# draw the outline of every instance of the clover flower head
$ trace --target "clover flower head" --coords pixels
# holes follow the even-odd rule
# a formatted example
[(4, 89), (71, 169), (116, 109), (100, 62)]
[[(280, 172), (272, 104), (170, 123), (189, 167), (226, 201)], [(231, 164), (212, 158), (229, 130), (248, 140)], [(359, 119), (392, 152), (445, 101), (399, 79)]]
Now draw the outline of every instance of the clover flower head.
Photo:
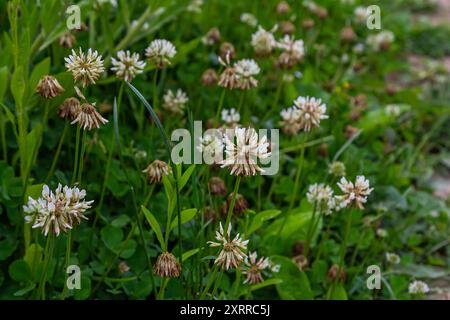
[(80, 47), (78, 54), (72, 49), (72, 54), (65, 58), (66, 63), (65, 65), (67, 69), (71, 72), (75, 81), (81, 81), (83, 88), (90, 84), (94, 84), (105, 70), (103, 64), (102, 56), (97, 53), (99, 52), (93, 51), (90, 47), (87, 53), (83, 52), (83, 51)]
[(177, 114), (184, 114), (184, 110), (186, 105), (189, 100), (186, 93), (180, 89), (178, 89), (175, 94), (172, 90), (167, 90), (165, 95), (163, 97), (163, 108), (164, 108), (172, 113)]
[(147, 57), (156, 67), (160, 69), (166, 66), (171, 63), (171, 59), (175, 56), (176, 52), (175, 46), (169, 41), (164, 39), (157, 39), (152, 41), (145, 51)]
[(225, 234), (224, 230), (220, 222), (219, 231), (216, 231), (216, 240), (219, 242), (208, 241), (208, 244), (212, 247), (221, 247), (219, 254), (215, 260), (215, 264), (227, 270), (231, 268), (237, 268), (241, 263), (247, 255), (245, 253), (247, 246), (249, 240), (244, 240), (241, 238), (239, 232), (232, 240), (231, 235), (232, 224), (230, 223)]
[(317, 208), (317, 209), (326, 214), (331, 214), (332, 210), (335, 209), (336, 205), (335, 199), (333, 195), (333, 191), (330, 186), (322, 184), (314, 184), (310, 185), (307, 193), (307, 198), (309, 202), (314, 204)]
[(227, 167), (231, 167), (231, 174), (242, 176), (242, 175), (247, 176), (255, 175), (264, 171), (258, 164), (258, 159), (267, 159), (271, 154), (268, 150), (269, 144), (265, 135), (260, 140), (257, 133), (254, 128), (239, 128), (237, 127), (233, 129), (227, 129), (224, 137), (225, 143), (225, 151), (226, 157), (222, 162), (222, 168)]
[(135, 53), (131, 54), (130, 51), (119, 51), (117, 54), (117, 59), (113, 58), (110, 60), (113, 66), (110, 70), (115, 71), (117, 77), (126, 81), (129, 82), (138, 74), (142, 73), (144, 68), (146, 64), (144, 61), (139, 61), (139, 54)]
[(41, 196), (36, 200), (30, 197), (27, 204), (22, 207), (26, 215), (24, 220), (28, 223), (33, 223), (32, 228), (42, 228), (43, 235), (47, 236), (49, 232), (53, 232), (58, 237), (61, 231), (67, 232), (75, 226), (81, 223), (82, 218), (87, 220), (84, 213), (89, 209), (94, 201), (85, 201), (86, 191), (77, 187), (72, 188), (59, 184), (54, 193), (47, 185), (44, 185)]
[(240, 115), (238, 111), (234, 108), (230, 108), (232, 109), (226, 109), (222, 110), (221, 114), (221, 118), (227, 127), (232, 128), (233, 128), (239, 123), (240, 119)]
[(322, 119), (326, 119), (329, 117), (325, 114), (326, 110), (326, 106), (321, 99), (316, 98), (312, 97), (304, 97), (300, 96), (294, 101), (294, 105), (300, 113), (299, 120), (299, 124), (302, 129), (308, 132), (313, 128), (319, 126)]
[(416, 295), (417, 294), (425, 294), (429, 292), (430, 291), (429, 287), (425, 282), (418, 280), (417, 280), (410, 283), (408, 289), (409, 293), (412, 294)]
[(258, 261), (256, 251), (249, 254), (247, 258), (245, 258), (245, 264), (243, 274), (246, 275), (246, 280), (245, 278), (244, 283), (255, 284), (259, 283), (263, 281), (262, 272), (270, 267), (270, 263), (268, 257), (261, 257)]
[(257, 31), (251, 35), (251, 44), (254, 48), (255, 52), (258, 56), (266, 56), (270, 54), (275, 46), (276, 46), (276, 42), (274, 36), (272, 32), (266, 30), (260, 26), (259, 26)]
[(355, 183), (349, 181), (344, 177), (341, 178), (340, 182), (337, 183), (338, 186), (345, 195), (337, 196), (340, 208), (348, 207), (353, 204), (360, 209), (364, 209), (363, 203), (364, 205), (367, 201), (367, 198), (373, 190), (373, 188), (370, 188), (369, 180), (368, 180), (363, 176), (361, 175), (356, 177)]
[(252, 59), (243, 59), (238, 61), (234, 64), (234, 68), (239, 81), (238, 86), (242, 90), (254, 88), (258, 85), (258, 81), (253, 77), (259, 74), (260, 69), (257, 63)]

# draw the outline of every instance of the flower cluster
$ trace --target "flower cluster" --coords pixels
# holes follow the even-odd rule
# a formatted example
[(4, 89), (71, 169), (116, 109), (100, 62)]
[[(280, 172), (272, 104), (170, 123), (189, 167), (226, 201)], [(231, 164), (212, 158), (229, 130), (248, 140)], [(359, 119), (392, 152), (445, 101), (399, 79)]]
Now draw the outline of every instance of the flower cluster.
[(55, 233), (58, 237), (61, 231), (66, 232), (71, 229), (76, 225), (80, 224), (81, 219), (87, 219), (84, 214), (90, 208), (93, 201), (85, 201), (86, 191), (75, 187), (71, 188), (67, 186), (63, 187), (60, 183), (54, 193), (45, 184), (42, 191), (41, 197), (36, 200), (29, 197), (27, 205), (22, 206), (26, 215), (24, 220), (28, 223), (33, 223), (32, 228), (42, 228), (43, 235), (47, 236), (49, 232)]
[(116, 76), (120, 79), (130, 82), (136, 75), (142, 73), (144, 68), (146, 64), (145, 62), (139, 60), (139, 54), (135, 53), (131, 54), (130, 51), (119, 51), (117, 54), (117, 59), (113, 58), (111, 60), (112, 66), (111, 70), (116, 72)]
[(175, 56), (176, 52), (175, 46), (169, 41), (164, 39), (158, 39), (153, 41), (152, 41), (146, 50), (145, 53), (147, 57), (156, 67), (160, 69), (166, 66), (171, 63), (171, 59)]
[(75, 81), (80, 81), (84, 87), (90, 84), (94, 84), (98, 80), (100, 76), (104, 71), (103, 61), (101, 55), (89, 48), (87, 53), (83, 52), (81, 48), (79, 48), (79, 52), (77, 53), (72, 49), (72, 54), (65, 58), (66, 63), (66, 67), (72, 74)]

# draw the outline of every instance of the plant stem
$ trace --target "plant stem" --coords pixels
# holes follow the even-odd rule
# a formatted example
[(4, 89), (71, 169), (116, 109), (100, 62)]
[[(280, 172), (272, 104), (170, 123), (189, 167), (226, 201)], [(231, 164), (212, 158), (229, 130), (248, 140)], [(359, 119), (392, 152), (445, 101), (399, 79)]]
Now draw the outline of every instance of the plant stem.
[(313, 235), (315, 230), (313, 226), (315, 226), (315, 220), (317, 208), (317, 201), (315, 201), (313, 211), (312, 216), (308, 225), (308, 227), (306, 237), (304, 255), (305, 257), (309, 257), (308, 256), (310, 245), (311, 239)]
[(75, 183), (76, 175), (78, 167), (79, 153), (79, 146), (80, 142), (81, 126), (79, 125), (77, 125), (76, 139), (75, 150), (74, 164), (72, 176), (71, 181), (71, 185), (73, 185)]
[(69, 230), (67, 234), (66, 250), (65, 261), (65, 278), (63, 286), (63, 290), (60, 299), (63, 300), (64, 300), (66, 295), (67, 289), (67, 281), (68, 277), (67, 270), (68, 267), (70, 262), (70, 258), (72, 242), (72, 230)]
[(301, 151), (300, 160), (297, 167), (294, 185), (294, 189), (293, 192), (288, 209), (288, 210), (282, 223), (279, 232), (280, 233), (282, 232), (287, 221), (290, 215), (293, 208), (296, 197), (298, 191), (298, 187), (301, 173), (303, 167), (305, 148), (306, 137), (306, 133), (305, 133), (302, 138), (301, 147)]
[(53, 233), (51, 230), (46, 240), (46, 244), (44, 256), (44, 264), (39, 285), (40, 297), (43, 300), (47, 299), (46, 298), (45, 293), (45, 285), (47, 278), (47, 274), (48, 270), (49, 262), (53, 255), (54, 240)]
[(234, 207), (241, 179), (241, 176), (237, 176), (237, 177), (234, 188), (232, 199), (229, 206), (224, 230), (225, 234), (227, 233), (228, 227), (230, 223)]
[(66, 121), (63, 131), (63, 132), (60, 137), (60, 138), (55, 155), (53, 158), (52, 164), (50, 168), (49, 172), (45, 180), (45, 183), (47, 183), (53, 175), (54, 172), (59, 158), (62, 146), (64, 142), (64, 140), (70, 125), (68, 121)]
[(86, 130), (83, 130), (83, 133), (81, 141), (81, 149), (79, 163), (78, 161), (79, 166), (78, 171), (78, 175), (77, 182), (81, 185), (82, 180), (82, 176), (84, 164), (84, 157), (86, 149), (86, 143), (85, 143), (87, 132)]
[(216, 278), (217, 273), (218, 269), (217, 265), (215, 265), (214, 268), (213, 273), (210, 278), (207, 285), (200, 296), (200, 300), (203, 300), (213, 283)]
[(219, 99), (219, 103), (215, 118), (217, 123), (219, 123), (220, 119), (220, 115), (222, 110), (225, 96), (226, 92), (225, 88), (224, 90), (223, 88)]

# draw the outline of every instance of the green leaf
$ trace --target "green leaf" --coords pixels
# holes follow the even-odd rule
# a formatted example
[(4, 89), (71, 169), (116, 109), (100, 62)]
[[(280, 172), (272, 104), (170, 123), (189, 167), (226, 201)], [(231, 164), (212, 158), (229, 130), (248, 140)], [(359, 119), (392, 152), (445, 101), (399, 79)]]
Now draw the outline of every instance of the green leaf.
[(5, 65), (4, 67), (0, 68), (0, 101), (3, 101), (4, 96), (6, 92), (8, 83), (8, 69)]
[(13, 128), (14, 133), (17, 139), (18, 136), (18, 132), (17, 131), (15, 118), (14, 114), (10, 111), (8, 107), (2, 103), (0, 103), (0, 104), (5, 112), (6, 114), (6, 116), (11, 123)]
[(278, 216), (281, 212), (280, 210), (272, 209), (270, 210), (266, 210), (259, 213), (253, 217), (251, 224), (247, 232), (247, 236), (248, 236), (260, 228), (263, 224), (263, 222), (274, 218)]
[(345, 289), (342, 284), (337, 284), (334, 286), (334, 288), (332, 284), (328, 291), (327, 295), (330, 299), (335, 300), (348, 300), (347, 294)]
[(281, 284), (283, 281), (282, 279), (272, 278), (274, 279), (269, 279), (257, 284), (253, 285), (250, 287), (250, 291), (254, 291), (268, 286)]
[(28, 156), (27, 163), (28, 169), (31, 166), (35, 156), (35, 152), (36, 152), (39, 145), (42, 134), (43, 127), (42, 124), (37, 124), (27, 135), (26, 139), (27, 155)]
[(91, 293), (91, 279), (86, 275), (84, 275), (84, 272), (81, 272), (80, 286), (80, 290), (73, 290), (74, 292), (74, 298), (77, 300), (83, 300), (89, 298), (89, 297)]
[(21, 259), (15, 261), (10, 265), (8, 270), (10, 275), (12, 279), (18, 282), (23, 282), (30, 281), (32, 273), (28, 263)]
[(288, 258), (281, 256), (274, 256), (272, 259), (273, 262), (280, 265), (280, 270), (277, 275), (277, 278), (282, 280), (282, 282), (277, 284), (277, 290), (279, 294), (281, 299), (288, 300), (298, 300), (313, 299), (313, 293), (310, 286), (309, 280), (305, 272), (300, 271), (298, 267)]
[[(186, 223), (194, 218), (197, 212), (197, 210), (196, 208), (192, 208), (190, 209), (186, 209), (182, 211), (181, 212), (181, 224), (185, 224)], [(178, 218), (176, 215), (172, 221), (170, 227), (169, 232), (173, 230), (178, 224)]]
[(192, 174), (195, 168), (195, 164), (193, 164), (188, 167), (188, 168), (183, 174), (180, 179), (179, 184), (179, 191), (181, 191), (188, 181)]
[(0, 242), (0, 261), (7, 259), (15, 250), (17, 246), (18, 242), (13, 239), (9, 238), (8, 238), (1, 241)]
[(164, 238), (162, 234), (161, 228), (158, 222), (152, 213), (147, 209), (143, 206), (141, 206), (141, 208), (146, 218), (152, 229), (155, 233), (157, 238), (160, 243), (162, 250), (165, 251), (167, 250), (165, 246)]
[(101, 231), (101, 238), (107, 247), (111, 250), (116, 251), (119, 247), (122, 241), (123, 237), (123, 233), (122, 229), (116, 227), (110, 226), (105, 226)]
[(166, 195), (166, 196), (169, 201), (173, 199), (174, 189), (172, 185), (168, 176), (164, 175), (163, 174), (162, 180)]
[(29, 186), (28, 185), (26, 192), (25, 191), (24, 201), (27, 202), (29, 197), (34, 198), (32, 199), (37, 199), (41, 196), (44, 184), (37, 184)]
[(182, 256), (182, 261), (184, 262), (191, 257), (199, 252), (200, 249), (198, 248), (194, 249), (193, 249), (183, 253)]
[(27, 263), (32, 270), (33, 266), (35, 267), (41, 262), (43, 249), (41, 248), (39, 244), (34, 244), (33, 242), (26, 250), (24, 258), (23, 258)]
[(15, 292), (14, 295), (15, 296), (19, 297), (23, 296), (34, 289), (35, 289), (37, 284), (35, 283), (33, 283), (28, 286)]
[(11, 91), (13, 96), (16, 103), (16, 105), (23, 105), (23, 99), (26, 87), (26, 85), (24, 73), (24, 67), (22, 66), (18, 66), (14, 72), (12, 77), (11, 84)]

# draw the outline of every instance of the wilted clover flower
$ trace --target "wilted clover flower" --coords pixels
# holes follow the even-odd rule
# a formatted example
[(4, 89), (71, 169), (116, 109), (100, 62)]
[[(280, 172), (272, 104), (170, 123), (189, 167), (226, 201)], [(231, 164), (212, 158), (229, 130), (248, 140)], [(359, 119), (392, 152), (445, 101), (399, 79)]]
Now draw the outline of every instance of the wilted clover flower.
[(167, 40), (163, 39), (158, 39), (151, 42), (149, 46), (146, 50), (146, 56), (156, 67), (160, 69), (166, 66), (171, 63), (170, 60), (175, 56), (176, 52), (175, 46)]
[(335, 161), (331, 163), (330, 162), (328, 169), (329, 169), (328, 172), (333, 175), (339, 177), (345, 176), (346, 174), (346, 169), (345, 164), (339, 161)]
[(276, 42), (272, 32), (266, 30), (260, 26), (259, 26), (257, 31), (256, 32), (252, 34), (251, 40), (251, 44), (254, 48), (256, 55), (261, 56), (266, 56), (270, 54), (275, 46), (276, 46)]
[(239, 233), (231, 240), (231, 231), (232, 227), (231, 222), (228, 227), (225, 235), (225, 233), (221, 223), (220, 222), (219, 231), (216, 231), (216, 240), (219, 242), (208, 241), (207, 243), (212, 247), (221, 247), (221, 250), (218, 256), (215, 260), (215, 264), (228, 270), (230, 268), (237, 268), (247, 255), (243, 252), (247, 249), (248, 240), (243, 241), (239, 234)]
[(258, 84), (258, 82), (253, 76), (259, 75), (260, 69), (257, 63), (252, 59), (243, 59), (238, 61), (234, 64), (234, 68), (237, 76), (239, 80), (238, 85), (239, 88), (244, 90), (256, 87)]
[(65, 58), (66, 63), (65, 65), (67, 69), (71, 72), (75, 81), (81, 81), (83, 88), (90, 84), (94, 84), (96, 81), (104, 71), (103, 61), (101, 55), (99, 55), (97, 51), (93, 51), (89, 47), (87, 54), (83, 52), (80, 47), (78, 55), (73, 49), (72, 54)]
[(185, 106), (189, 99), (187, 96), (187, 94), (180, 89), (177, 89), (176, 94), (171, 90), (167, 90), (165, 95), (163, 97), (163, 108), (175, 114), (183, 114), (184, 112)]
[(277, 47), (283, 51), (278, 60), (278, 65), (283, 68), (290, 68), (292, 67), (303, 59), (305, 53), (303, 40), (295, 40), (292, 36), (286, 35), (277, 43)]
[(71, 49), (76, 42), (76, 39), (74, 35), (73, 36), (71, 32), (65, 32), (60, 36), (59, 41), (60, 46)]
[(294, 107), (290, 107), (292, 108), (283, 109), (280, 113), (282, 120), (280, 124), (284, 133), (291, 136), (296, 134), (301, 130), (300, 119), (301, 114), (299, 110)]
[(310, 185), (307, 193), (307, 197), (308, 201), (316, 206), (319, 211), (325, 214), (331, 214), (332, 210), (335, 209), (336, 205), (335, 199), (333, 195), (333, 190), (328, 185), (320, 184), (314, 184)]
[(344, 194), (344, 195), (336, 197), (339, 203), (340, 208), (348, 207), (354, 204), (360, 209), (364, 209), (363, 204), (367, 202), (367, 198), (373, 190), (373, 188), (370, 188), (369, 181), (363, 176), (361, 175), (356, 177), (355, 183), (349, 181), (344, 177), (342, 177), (339, 183), (336, 183)]
[(426, 283), (422, 281), (417, 280), (412, 282), (409, 285), (408, 290), (410, 294), (424, 294), (429, 292), (430, 291), (429, 287)]
[(223, 180), (219, 177), (211, 177), (211, 178), (208, 183), (208, 188), (212, 196), (223, 196), (227, 193), (227, 189)]
[(234, 108), (230, 108), (232, 109), (226, 109), (222, 110), (221, 114), (221, 118), (224, 123), (225, 123), (226, 127), (232, 128), (236, 127), (240, 120), (240, 115), (238, 111)]
[(80, 224), (82, 218), (87, 220), (84, 214), (91, 206), (94, 201), (85, 201), (86, 191), (81, 190), (76, 187), (71, 188), (67, 186), (63, 188), (60, 183), (54, 193), (50, 190), (48, 186), (44, 184), (41, 197), (36, 200), (29, 197), (27, 205), (22, 206), (26, 215), (24, 220), (28, 223), (33, 223), (32, 228), (42, 228), (42, 232), (46, 237), (49, 232), (55, 233), (58, 237), (61, 231), (66, 232), (71, 229), (76, 225)]
[(75, 108), (74, 119), (70, 124), (78, 123), (85, 131), (86, 129), (90, 130), (94, 128), (99, 128), (100, 124), (104, 124), (108, 123), (108, 120), (104, 118), (98, 113), (96, 109), (95, 104), (91, 104), (86, 102), (82, 104)]
[(168, 165), (164, 162), (159, 160), (155, 160), (146, 167), (142, 172), (147, 174), (147, 177), (150, 183), (157, 183), (161, 181), (164, 174), (165, 176), (169, 175), (170, 169)]
[(131, 54), (130, 51), (120, 51), (116, 54), (118, 59), (112, 58), (111, 62), (113, 66), (111, 70), (116, 72), (116, 76), (120, 79), (130, 82), (136, 75), (142, 73), (144, 68), (146, 64), (145, 62), (139, 60), (139, 54), (135, 53)]
[(162, 252), (158, 257), (155, 265), (153, 270), (155, 274), (161, 277), (172, 278), (177, 277), (179, 276), (181, 271), (181, 267), (176, 258), (172, 253), (166, 252)]
[(240, 83), (240, 80), (236, 73), (236, 72), (235, 68), (231, 66), (230, 61), (230, 52), (227, 52), (224, 61), (220, 56), (218, 59), (220, 64), (225, 67), (224, 71), (220, 74), (218, 85), (225, 88), (229, 89), (233, 89), (239, 87)]
[(240, 176), (241, 175), (250, 176), (264, 171), (257, 163), (257, 159), (265, 159), (269, 157), (271, 153), (268, 150), (269, 144), (265, 135), (259, 141), (257, 131), (252, 128), (240, 128), (236, 127), (234, 130), (228, 129), (224, 138), (226, 159), (222, 161), (222, 168), (227, 167), (231, 167), (231, 174)]
[(49, 99), (49, 98), (53, 98), (61, 94), (64, 90), (64, 89), (57, 80), (57, 79), (52, 76), (48, 75), (45, 75), (45, 76), (41, 78), (36, 88), (36, 92), (37, 92), (43, 97)]
[(256, 251), (249, 254), (247, 258), (245, 258), (245, 265), (243, 269), (243, 274), (246, 275), (246, 280), (245, 278), (244, 283), (255, 284), (259, 283), (263, 281), (262, 273), (264, 270), (269, 268), (269, 259), (266, 257), (262, 257), (257, 261), (257, 255)]
[(62, 118), (66, 118), (72, 121), (76, 118), (80, 105), (80, 101), (76, 98), (72, 97), (71, 98), (65, 99), (63, 103), (59, 106), (59, 111), (58, 115)]
[(388, 50), (395, 39), (394, 35), (391, 31), (385, 30), (377, 34), (368, 36), (367, 40), (366, 40), (368, 45), (372, 47), (374, 51)]
[(326, 105), (322, 103), (322, 100), (317, 98), (311, 97), (303, 97), (299, 96), (294, 102), (295, 107), (297, 108), (300, 114), (299, 117), (299, 122), (300, 128), (308, 132), (313, 128), (319, 126), (322, 119), (326, 119), (329, 117), (325, 115), (326, 109)]
[(386, 255), (386, 259), (389, 263), (394, 264), (399, 264), (400, 262), (400, 258), (397, 254), (393, 253), (391, 253), (387, 252)]

